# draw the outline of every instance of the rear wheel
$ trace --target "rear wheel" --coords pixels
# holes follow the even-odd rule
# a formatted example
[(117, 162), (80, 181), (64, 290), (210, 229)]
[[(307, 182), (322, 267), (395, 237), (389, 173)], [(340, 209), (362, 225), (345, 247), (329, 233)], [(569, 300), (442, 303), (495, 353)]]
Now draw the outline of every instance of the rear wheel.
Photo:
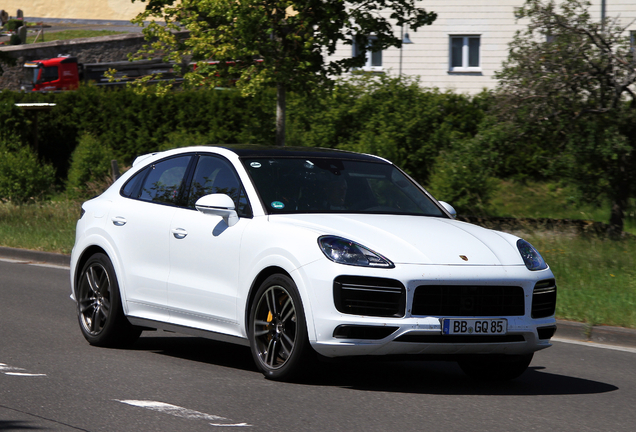
[(459, 360), (458, 363), (463, 372), (475, 379), (486, 381), (503, 381), (515, 379), (525, 372), (533, 357), (533, 353), (523, 355), (480, 355), (470, 356), (464, 359)]
[(125, 317), (121, 302), (117, 280), (111, 261), (105, 254), (98, 253), (91, 256), (83, 267), (78, 280), (76, 291), (76, 296), (78, 308), (78, 321), (83, 335), (90, 344), (98, 346), (111, 346), (126, 345), (136, 341), (142, 330), (131, 325)]
[(293, 281), (285, 275), (272, 275), (262, 283), (257, 292), (250, 311), (249, 320), (249, 336), (252, 355), (258, 367), (267, 378), (275, 380), (290, 380), (299, 376), (301, 369), (307, 366), (306, 362), (312, 359), (312, 350), (308, 340), (305, 316), (299, 294)]

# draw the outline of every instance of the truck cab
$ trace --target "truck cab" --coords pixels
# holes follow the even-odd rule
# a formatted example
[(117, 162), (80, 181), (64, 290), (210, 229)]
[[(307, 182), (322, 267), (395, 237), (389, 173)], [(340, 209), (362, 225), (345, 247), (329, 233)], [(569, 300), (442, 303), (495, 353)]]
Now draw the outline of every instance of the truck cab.
[(77, 89), (79, 85), (79, 71), (77, 58), (65, 56), (50, 59), (29, 61), (25, 62), (23, 69), (23, 76), (21, 82), (21, 86), (22, 90), (31, 91), (56, 91)]

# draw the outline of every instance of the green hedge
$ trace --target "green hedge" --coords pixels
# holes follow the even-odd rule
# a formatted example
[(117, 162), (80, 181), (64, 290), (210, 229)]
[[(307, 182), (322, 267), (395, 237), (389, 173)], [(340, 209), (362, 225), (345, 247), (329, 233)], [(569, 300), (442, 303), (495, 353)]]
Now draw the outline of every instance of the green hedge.
[[(90, 134), (103, 145), (111, 149), (121, 165), (130, 164), (138, 155), (158, 150), (169, 135), (178, 132), (198, 134), (206, 140), (199, 144), (214, 143), (274, 143), (274, 123), (273, 116), (275, 108), (274, 95), (267, 92), (256, 98), (244, 98), (234, 91), (175, 91), (162, 96), (151, 94), (139, 94), (131, 89), (107, 90), (101, 87), (85, 86), (76, 91), (53, 93), (24, 93), (4, 91), (0, 95), (0, 107), (7, 107), (17, 102), (47, 102), (57, 104), (53, 110), (38, 113), (39, 154), (45, 159), (52, 162), (57, 169), (58, 178), (62, 183), (66, 178), (71, 157), (81, 135)], [(29, 139), (35, 114), (13, 109), (8, 130), (16, 131)]]
[[(76, 91), (46, 94), (9, 92), (0, 92), (0, 121), (4, 121), (6, 131), (17, 134), (24, 143), (33, 138), (34, 113), (21, 111), (12, 105), (17, 102), (48, 102), (57, 104), (54, 110), (38, 113), (39, 156), (56, 166), (58, 185), (66, 185), (71, 195), (85, 191), (88, 183), (103, 182), (110, 160), (102, 164), (96, 160), (115, 158), (121, 167), (129, 165), (140, 154), (181, 146), (202, 144), (244, 143), (274, 145), (275, 137), (275, 91), (266, 91), (254, 97), (243, 97), (236, 91), (173, 91), (162, 95), (125, 88), (114, 91), (94, 86), (85, 86)], [(461, 142), (474, 136), (483, 117), (486, 99), (422, 88), (416, 80), (361, 75), (339, 82), (332, 88), (325, 88), (310, 94), (288, 94), (287, 145), (330, 147), (380, 155), (396, 163), (424, 185), (428, 183), (437, 163), (443, 163), (447, 158), (439, 157), (441, 152), (447, 154)]]
[(296, 144), (337, 148), (379, 155), (397, 164), (422, 184), (427, 184), (436, 158), (441, 150), (450, 148), (454, 141), (475, 135), (484, 113), (483, 106), (484, 102), (481, 97), (474, 98), (450, 92), (441, 92), (436, 89), (423, 89), (415, 79), (362, 75), (339, 83), (332, 91), (328, 90), (309, 101), (303, 98), (293, 99), (291, 106), (291, 129), (288, 133), (288, 142)]
[(0, 139), (0, 201), (9, 201), (16, 204), (21, 204), (46, 198), (52, 192), (52, 188), (55, 178), (55, 170), (51, 165), (40, 162), (34, 151), (27, 145), (21, 145), (18, 140), (9, 138)]

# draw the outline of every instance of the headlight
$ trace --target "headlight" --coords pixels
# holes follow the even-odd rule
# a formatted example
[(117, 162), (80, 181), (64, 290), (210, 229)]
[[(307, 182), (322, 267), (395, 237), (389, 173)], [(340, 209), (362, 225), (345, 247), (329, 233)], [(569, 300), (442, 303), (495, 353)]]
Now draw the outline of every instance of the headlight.
[(543, 270), (549, 267), (538, 251), (528, 242), (520, 238), (517, 242), (518, 249), (527, 268), (532, 271)]
[(359, 244), (343, 238), (334, 236), (323, 236), (318, 239), (319, 246), (328, 259), (340, 264), (359, 266), (386, 268), (395, 268), (394, 264), (389, 260), (382, 256)]

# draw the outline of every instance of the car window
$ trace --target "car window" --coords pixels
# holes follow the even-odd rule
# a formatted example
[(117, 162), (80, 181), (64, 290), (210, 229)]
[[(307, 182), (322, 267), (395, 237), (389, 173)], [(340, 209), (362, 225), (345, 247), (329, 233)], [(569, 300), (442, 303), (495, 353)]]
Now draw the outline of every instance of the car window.
[(130, 198), (138, 198), (140, 193), (141, 187), (145, 178), (149, 171), (150, 167), (148, 167), (138, 172), (130, 179), (124, 185), (121, 190), (121, 195)]
[(333, 213), (402, 214), (444, 217), (443, 211), (434, 203), (432, 199), (399, 170), (389, 163), (320, 158), (244, 158), (243, 163), (251, 177), (265, 207), (269, 213)]
[(142, 185), (138, 198), (142, 200), (177, 205), (179, 197), (179, 192), (191, 157), (191, 155), (172, 158), (158, 162), (150, 166), (146, 177)]
[(194, 208), (196, 201), (204, 195), (219, 193), (228, 195), (234, 201), (235, 207), (239, 216), (250, 216), (251, 211), (242, 185), (232, 165), (226, 160), (216, 156), (208, 155), (201, 155), (196, 166), (187, 199), (187, 207)]

